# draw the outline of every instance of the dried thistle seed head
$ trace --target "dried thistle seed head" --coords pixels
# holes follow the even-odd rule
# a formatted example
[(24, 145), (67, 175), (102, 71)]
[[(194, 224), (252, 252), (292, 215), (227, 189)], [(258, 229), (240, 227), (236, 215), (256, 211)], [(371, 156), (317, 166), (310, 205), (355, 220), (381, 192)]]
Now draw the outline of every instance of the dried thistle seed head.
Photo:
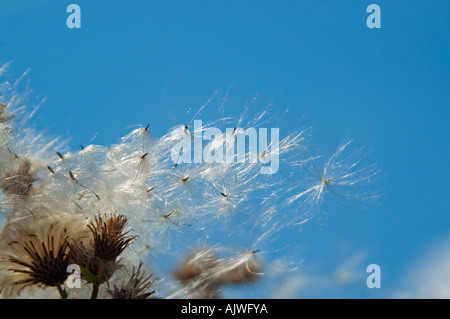
[(31, 168), (31, 164), (29, 160), (25, 159), (19, 163), (17, 167), (9, 171), (6, 171), (2, 176), (0, 185), (4, 193), (17, 196), (26, 197), (31, 194), (32, 188), (32, 183), (36, 180)]
[[(119, 267), (115, 261), (105, 261), (101, 259), (95, 255), (93, 244), (85, 246), (82, 241), (70, 241), (69, 245), (71, 250), (71, 263), (76, 264), (88, 270), (93, 274), (97, 275), (100, 283), (101, 284), (106, 282), (112, 277), (114, 273)], [(101, 268), (101, 274), (99, 277), (98, 275), (100, 272)]]
[(108, 290), (108, 292), (112, 297), (114, 299), (147, 299), (154, 294), (154, 290), (149, 291), (155, 281), (152, 279), (152, 275), (145, 277), (145, 271), (141, 271), (142, 263), (141, 261), (136, 271), (135, 267), (134, 267), (130, 278), (128, 282), (119, 287), (115, 286), (113, 290)]
[(2, 268), (6, 270), (6, 276), (0, 280), (0, 288), (10, 285), (17, 286), (20, 290), (28, 286), (57, 286), (61, 284), (66, 280), (68, 275), (67, 268), (70, 263), (70, 251), (68, 243), (68, 235), (67, 228), (57, 224), (46, 225), (46, 229), (37, 234), (29, 233), (18, 229), (14, 237), (10, 242), (9, 246), (12, 251), (5, 259), (0, 262)]
[(95, 217), (95, 220), (90, 222), (88, 226), (93, 236), (93, 247), (95, 256), (106, 261), (115, 261), (120, 254), (130, 245), (135, 236), (127, 236), (128, 232), (123, 233), (128, 220), (126, 216), (122, 215), (113, 215), (107, 218), (100, 216)]

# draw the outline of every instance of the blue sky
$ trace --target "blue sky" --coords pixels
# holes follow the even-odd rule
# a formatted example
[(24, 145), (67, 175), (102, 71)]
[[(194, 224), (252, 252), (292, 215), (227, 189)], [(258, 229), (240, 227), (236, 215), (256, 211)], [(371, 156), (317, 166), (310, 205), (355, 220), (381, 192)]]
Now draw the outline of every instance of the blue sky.
[[(392, 297), (399, 289), (422, 255), (435, 248), (449, 232), (448, 180), (449, 176), (450, 30), (448, 1), (233, 1), (125, 1), (121, 2), (74, 0), (81, 7), (82, 29), (67, 29), (66, 24), (68, 1), (34, 0), (0, 2), (0, 62), (14, 61), (9, 74), (18, 77), (27, 69), (31, 69), (31, 86), (36, 103), (46, 96), (46, 101), (36, 114), (33, 124), (40, 130), (68, 138), (73, 148), (93, 142), (104, 145), (112, 144), (128, 132), (133, 124), (149, 124), (154, 136), (161, 136), (173, 125), (190, 120), (189, 108), (198, 109), (217, 89), (221, 94), (230, 93), (225, 107), (226, 115), (238, 116), (244, 104), (257, 95), (259, 106), (270, 105), (275, 112), (289, 110), (280, 127), (282, 134), (302, 126), (313, 127), (316, 145), (330, 154), (345, 137), (353, 137), (358, 145), (366, 145), (372, 149), (370, 159), (379, 163), (384, 173), (376, 184), (384, 192), (378, 203), (359, 210), (344, 206), (326, 211), (297, 234), (292, 234), (301, 245), (299, 253), (304, 260), (302, 264), (304, 274), (329, 274), (352, 256), (365, 256), (355, 269), (363, 278), (336, 290), (318, 287), (297, 291), (295, 297)], [(382, 288), (370, 290), (365, 286), (365, 267), (372, 263), (380, 264), (382, 271)], [(372, 2), (381, 7), (381, 29), (368, 29), (366, 8)], [(218, 105), (205, 110), (209, 118), (217, 116)]]

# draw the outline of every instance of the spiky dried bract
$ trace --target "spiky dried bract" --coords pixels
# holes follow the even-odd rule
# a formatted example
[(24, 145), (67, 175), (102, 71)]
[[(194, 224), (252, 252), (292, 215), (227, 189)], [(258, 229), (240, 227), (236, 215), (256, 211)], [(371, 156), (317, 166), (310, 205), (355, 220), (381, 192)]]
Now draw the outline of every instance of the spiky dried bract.
[(9, 255), (5, 256), (1, 262), (4, 269), (8, 272), (5, 277), (0, 281), (1, 288), (10, 285), (16, 285), (20, 290), (28, 286), (56, 286), (61, 285), (68, 277), (67, 268), (70, 263), (70, 249), (68, 243), (69, 235), (66, 227), (58, 224), (51, 224), (47, 226), (45, 231), (41, 231), (37, 234), (31, 233), (18, 229), (13, 239), (8, 243), (12, 251)]
[(108, 290), (108, 292), (112, 297), (114, 299), (148, 299), (154, 294), (155, 290), (149, 291), (152, 286), (154, 282), (153, 275), (145, 277), (145, 271), (141, 270), (142, 265), (142, 261), (136, 270), (134, 266), (130, 279), (126, 283), (118, 287), (115, 284), (113, 290)]
[(96, 257), (106, 261), (115, 261), (117, 258), (131, 243), (134, 240), (135, 236), (127, 236), (128, 232), (123, 232), (129, 219), (124, 215), (115, 215), (115, 214), (109, 217), (96, 216), (93, 222), (91, 220), (88, 226), (92, 233), (93, 237), (94, 252)]
[(22, 197), (27, 197), (32, 191), (32, 185), (35, 180), (34, 174), (32, 171), (31, 164), (28, 159), (24, 159), (17, 164), (14, 168), (6, 171), (2, 174), (1, 179), (0, 185), (3, 192), (10, 195), (14, 195)]

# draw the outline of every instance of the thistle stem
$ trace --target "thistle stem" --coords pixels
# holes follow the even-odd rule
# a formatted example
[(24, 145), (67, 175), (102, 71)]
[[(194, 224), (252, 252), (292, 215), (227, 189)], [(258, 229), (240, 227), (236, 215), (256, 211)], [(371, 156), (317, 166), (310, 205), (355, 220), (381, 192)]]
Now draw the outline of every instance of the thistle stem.
[(94, 283), (93, 284), (93, 288), (92, 292), (91, 299), (97, 299), (98, 293), (99, 291), (100, 281), (103, 274), (104, 268), (104, 264), (102, 261), (99, 266), (98, 275), (97, 273), (98, 282)]
[(62, 289), (61, 285), (56, 285), (56, 287), (60, 295), (61, 299), (67, 299), (68, 296), (66, 291)]

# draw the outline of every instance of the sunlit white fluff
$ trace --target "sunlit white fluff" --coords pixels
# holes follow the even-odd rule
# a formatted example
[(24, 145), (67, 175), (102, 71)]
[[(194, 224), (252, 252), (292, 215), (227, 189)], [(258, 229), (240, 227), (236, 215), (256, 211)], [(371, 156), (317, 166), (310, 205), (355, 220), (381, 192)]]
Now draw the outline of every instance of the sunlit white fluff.
[[(32, 223), (33, 219), (45, 216), (75, 215), (87, 220), (104, 213), (122, 214), (128, 216), (128, 230), (138, 237), (124, 253), (121, 262), (129, 268), (142, 261), (152, 264), (158, 278), (170, 280), (172, 271), (164, 262), (176, 262), (180, 256), (203, 243), (209, 245), (199, 252), (196, 260), (205, 255), (220, 255), (225, 247), (237, 247), (252, 243), (256, 250), (286, 227), (299, 224), (313, 217), (327, 192), (338, 194), (344, 199), (370, 199), (373, 195), (354, 188), (370, 182), (379, 173), (375, 165), (358, 167), (363, 156), (363, 148), (348, 152), (350, 141), (343, 144), (317, 172), (313, 173), (322, 157), (308, 154), (309, 130), (300, 130), (287, 134), (280, 128), (281, 139), (277, 149), (270, 142), (264, 149), (254, 150), (246, 149), (244, 156), (257, 158), (256, 162), (237, 163), (235, 154), (232, 161), (221, 163), (174, 163), (171, 150), (176, 144), (185, 140), (192, 142), (210, 127), (218, 127), (224, 132), (202, 142), (201, 147), (209, 152), (221, 151), (226, 154), (235, 148), (236, 134), (242, 134), (239, 129), (276, 125), (266, 109), (252, 114), (255, 101), (251, 102), (237, 119), (226, 117), (210, 121), (204, 120), (200, 128), (194, 125), (202, 110), (211, 100), (204, 104), (189, 122), (176, 126), (159, 139), (150, 134), (151, 125), (138, 127), (111, 146), (87, 145), (78, 150), (72, 150), (58, 139), (51, 139), (27, 127), (25, 108), (28, 98), (25, 73), (18, 81), (0, 83), (0, 103), (6, 104), (5, 119), (0, 125), (0, 173), (9, 170), (25, 158), (31, 162), (35, 179), (32, 196), (19, 198), (3, 193), (0, 199), (0, 209), (10, 222)], [(255, 256), (253, 252), (231, 249), (235, 253), (230, 253), (225, 257), (217, 257), (219, 262), (196, 282), (184, 287), (170, 285), (164, 290), (167, 295), (188, 296), (197, 288), (215, 282), (234, 269), (248, 266)], [(281, 162), (278, 174), (269, 175), (261, 174), (261, 168), (275, 158)], [(7, 223), (1, 235), (8, 238)], [(5, 72), (7, 65), (0, 67), (0, 74)]]

